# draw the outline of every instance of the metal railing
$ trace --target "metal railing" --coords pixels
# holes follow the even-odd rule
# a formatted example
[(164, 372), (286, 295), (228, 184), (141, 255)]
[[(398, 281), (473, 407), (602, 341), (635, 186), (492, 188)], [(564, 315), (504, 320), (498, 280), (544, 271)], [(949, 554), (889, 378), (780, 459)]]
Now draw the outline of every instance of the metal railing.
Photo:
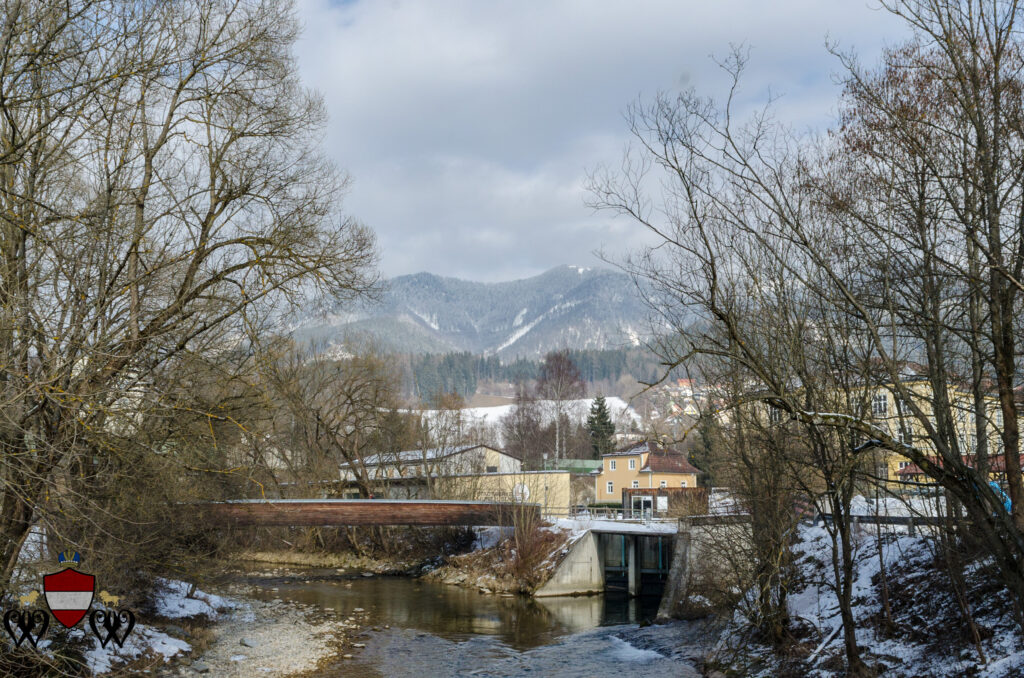
[(677, 521), (677, 517), (670, 517), (663, 513), (658, 513), (648, 509), (639, 509), (615, 507), (570, 507), (568, 511), (560, 510), (545, 510), (545, 515), (553, 517), (566, 517), (584, 520), (608, 520), (648, 524), (653, 523), (673, 523)]

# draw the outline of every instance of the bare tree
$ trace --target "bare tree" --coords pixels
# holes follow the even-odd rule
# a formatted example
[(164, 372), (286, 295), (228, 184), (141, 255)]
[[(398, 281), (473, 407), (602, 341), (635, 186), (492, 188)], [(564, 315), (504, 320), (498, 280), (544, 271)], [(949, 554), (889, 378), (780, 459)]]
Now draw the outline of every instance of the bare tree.
[[(992, 430), (988, 384), (993, 384), (1001, 415), (1000, 435), (1011, 497), (1020, 496), (1019, 439), (1015, 404), (1018, 270), (1024, 266), (1020, 147), (1019, 47), (1015, 34), (1016, 3), (894, 2), (889, 8), (908, 19), (919, 38), (888, 54), (881, 74), (865, 73), (851, 60), (842, 128), (825, 141), (795, 136), (772, 119), (770, 106), (742, 123), (733, 105), (746, 55), (737, 51), (725, 65), (733, 84), (723, 105), (689, 92), (630, 109), (637, 148), (617, 175), (597, 174), (592, 183), (595, 204), (627, 214), (664, 240), (625, 263), (635, 276), (652, 283), (651, 309), (677, 332), (657, 346), (669, 368), (701, 359), (738, 364), (746, 373), (737, 405), (750, 399), (766, 403), (803, 428), (824, 484), (822, 497), (837, 520), (836, 566), (849, 672), (870, 674), (859, 655), (849, 605), (850, 548), (845, 519), (854, 485), (870, 450), (882, 449), (915, 462), (964, 507), (1017, 600), (1024, 600), (1024, 548), (1017, 516), (1024, 504), (1014, 498), (1014, 516), (1009, 516), (965, 452)], [(915, 436), (876, 418), (868, 401), (880, 391), (893, 395), (904, 419), (913, 421)], [(667, 170), (665, 201), (654, 210), (643, 189), (649, 171), (656, 167)], [(923, 365), (929, 400), (924, 403), (906, 369), (913, 361)]]
[[(291, 5), (273, 0), (154, 3), (97, 2), (6, 4), (0, 46), (0, 206), (0, 333), (2, 418), (0, 425), (0, 585), (7, 581), (30, 526), (50, 516), (46, 495), (59, 495), (69, 487), (60, 477), (77, 472), (96, 473), (91, 460), (113, 458), (135, 445), (133, 432), (140, 419), (167, 409), (153, 377), (190, 355), (217, 355), (240, 343), (248, 320), (280, 303), (319, 293), (345, 301), (372, 288), (373, 238), (368, 230), (337, 212), (345, 180), (318, 152), (318, 132), (325, 118), (321, 99), (301, 86), (290, 51), (298, 30)], [(62, 504), (71, 509), (91, 502), (82, 492)]]
[(566, 424), (566, 402), (584, 396), (585, 386), (579, 370), (572, 361), (567, 350), (558, 352), (549, 352), (540, 367), (536, 388), (539, 396), (550, 401), (554, 418), (555, 432), (554, 458), (555, 462), (565, 456), (566, 443), (563, 428)]

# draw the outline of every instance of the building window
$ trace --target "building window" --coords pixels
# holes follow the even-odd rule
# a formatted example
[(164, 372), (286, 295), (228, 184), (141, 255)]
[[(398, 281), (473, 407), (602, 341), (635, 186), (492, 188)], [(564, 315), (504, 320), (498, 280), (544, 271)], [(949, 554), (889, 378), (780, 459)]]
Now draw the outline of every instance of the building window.
[(684, 480), (682, 481), (680, 486), (685, 488), (686, 486), (687, 488), (687, 482), (688, 481)]
[(780, 408), (769, 406), (767, 415), (768, 417), (768, 422), (771, 424), (779, 424), (782, 420), (782, 411)]
[(907, 461), (901, 461), (897, 464), (899, 469), (903, 469), (910, 465), (911, 462)]
[(636, 460), (634, 459), (629, 459), (628, 464), (629, 470), (635, 470), (636, 466)]
[(606, 493), (611, 495), (614, 491), (614, 484), (612, 481), (608, 481), (606, 487)]
[(871, 408), (873, 416), (885, 416), (888, 412), (888, 397), (886, 393), (880, 393), (872, 395)]
[(487, 466), (486, 469), (486, 473), (497, 473), (499, 467), (495, 466)]
[(639, 481), (637, 480), (633, 480), (631, 484), (631, 487), (634, 488), (639, 488)]
[(663, 480), (661, 481), (660, 482), (660, 488), (667, 488), (667, 481)]
[(616, 460), (610, 460), (609, 463), (609, 470), (611, 471), (615, 471), (616, 469)]
[(995, 412), (995, 426), (1000, 429), (1003, 425), (1003, 413), (1001, 409), (997, 409)]

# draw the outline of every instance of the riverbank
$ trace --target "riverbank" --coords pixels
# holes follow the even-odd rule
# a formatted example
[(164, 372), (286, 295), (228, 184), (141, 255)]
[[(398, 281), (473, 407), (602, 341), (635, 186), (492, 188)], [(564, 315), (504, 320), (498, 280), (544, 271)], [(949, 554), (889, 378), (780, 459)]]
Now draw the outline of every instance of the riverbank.
[(365, 571), (377, 574), (397, 575), (418, 573), (424, 566), (427, 561), (423, 559), (382, 559), (363, 556), (349, 552), (317, 553), (289, 550), (244, 550), (233, 554), (228, 558), (231, 562), (242, 565), (258, 564), (310, 568), (332, 568), (340, 570), (350, 570)]
[(477, 528), (475, 541), (470, 551), (464, 554), (450, 556), (444, 564), (424, 574), (424, 578), (446, 584), (476, 589), (482, 593), (531, 595), (551, 578), (561, 562), (569, 553), (573, 544), (585, 534), (546, 525), (539, 525), (528, 534), (514, 534), (500, 528)]
[[(155, 601), (160, 620), (157, 625), (193, 645), (153, 670), (154, 675), (170, 678), (190, 678), (196, 676), (239, 678), (258, 675), (270, 678), (290, 676), (315, 675), (327, 664), (359, 652), (362, 645), (359, 641), (368, 625), (368, 611), (357, 607), (347, 610), (325, 609), (320, 606), (276, 598), (260, 599), (256, 594), (272, 589), (261, 587), (255, 588), (248, 582), (234, 582), (213, 588), (217, 593), (195, 592), (191, 598), (178, 595), (180, 589)], [(276, 570), (250, 573), (255, 576), (301, 581), (309, 575), (305, 572)]]
[(536, 599), (525, 596), (481, 595), (476, 591), (423, 578), (381, 576), (358, 572), (341, 574), (332, 569), (263, 568), (229, 572), (214, 589), (233, 605), (207, 627), (207, 646), (194, 656), (163, 668), (157, 675), (184, 678), (195, 676), (277, 676), (293, 678), (328, 675), (340, 678), (451, 676), (619, 676), (641, 670), (645, 676), (699, 677), (699, 660), (711, 635), (700, 623), (682, 622), (664, 626), (644, 626), (656, 610), (651, 601), (611, 595)]
[(155, 675), (189, 678), (202, 675), (229, 678), (245, 678), (256, 675), (272, 678), (315, 673), (324, 664), (346, 654), (358, 652), (356, 644), (363, 630), (366, 614), (356, 611), (344, 618), (330, 618), (315, 608), (292, 603), (249, 600), (240, 604), (226, 616), (211, 626), (206, 649), (194, 657), (185, 657), (167, 665)]

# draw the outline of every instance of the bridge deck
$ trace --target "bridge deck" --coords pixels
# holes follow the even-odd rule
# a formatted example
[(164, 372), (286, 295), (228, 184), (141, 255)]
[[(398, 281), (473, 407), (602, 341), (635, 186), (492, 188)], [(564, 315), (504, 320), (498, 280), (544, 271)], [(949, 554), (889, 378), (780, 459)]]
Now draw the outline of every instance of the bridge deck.
[(453, 526), (512, 526), (516, 517), (532, 513), (531, 519), (539, 519), (540, 505), (478, 501), (307, 499), (303, 500), (248, 500), (200, 503), (196, 507), (208, 516), (211, 523), (228, 527), (259, 526), (364, 526), (368, 525)]

